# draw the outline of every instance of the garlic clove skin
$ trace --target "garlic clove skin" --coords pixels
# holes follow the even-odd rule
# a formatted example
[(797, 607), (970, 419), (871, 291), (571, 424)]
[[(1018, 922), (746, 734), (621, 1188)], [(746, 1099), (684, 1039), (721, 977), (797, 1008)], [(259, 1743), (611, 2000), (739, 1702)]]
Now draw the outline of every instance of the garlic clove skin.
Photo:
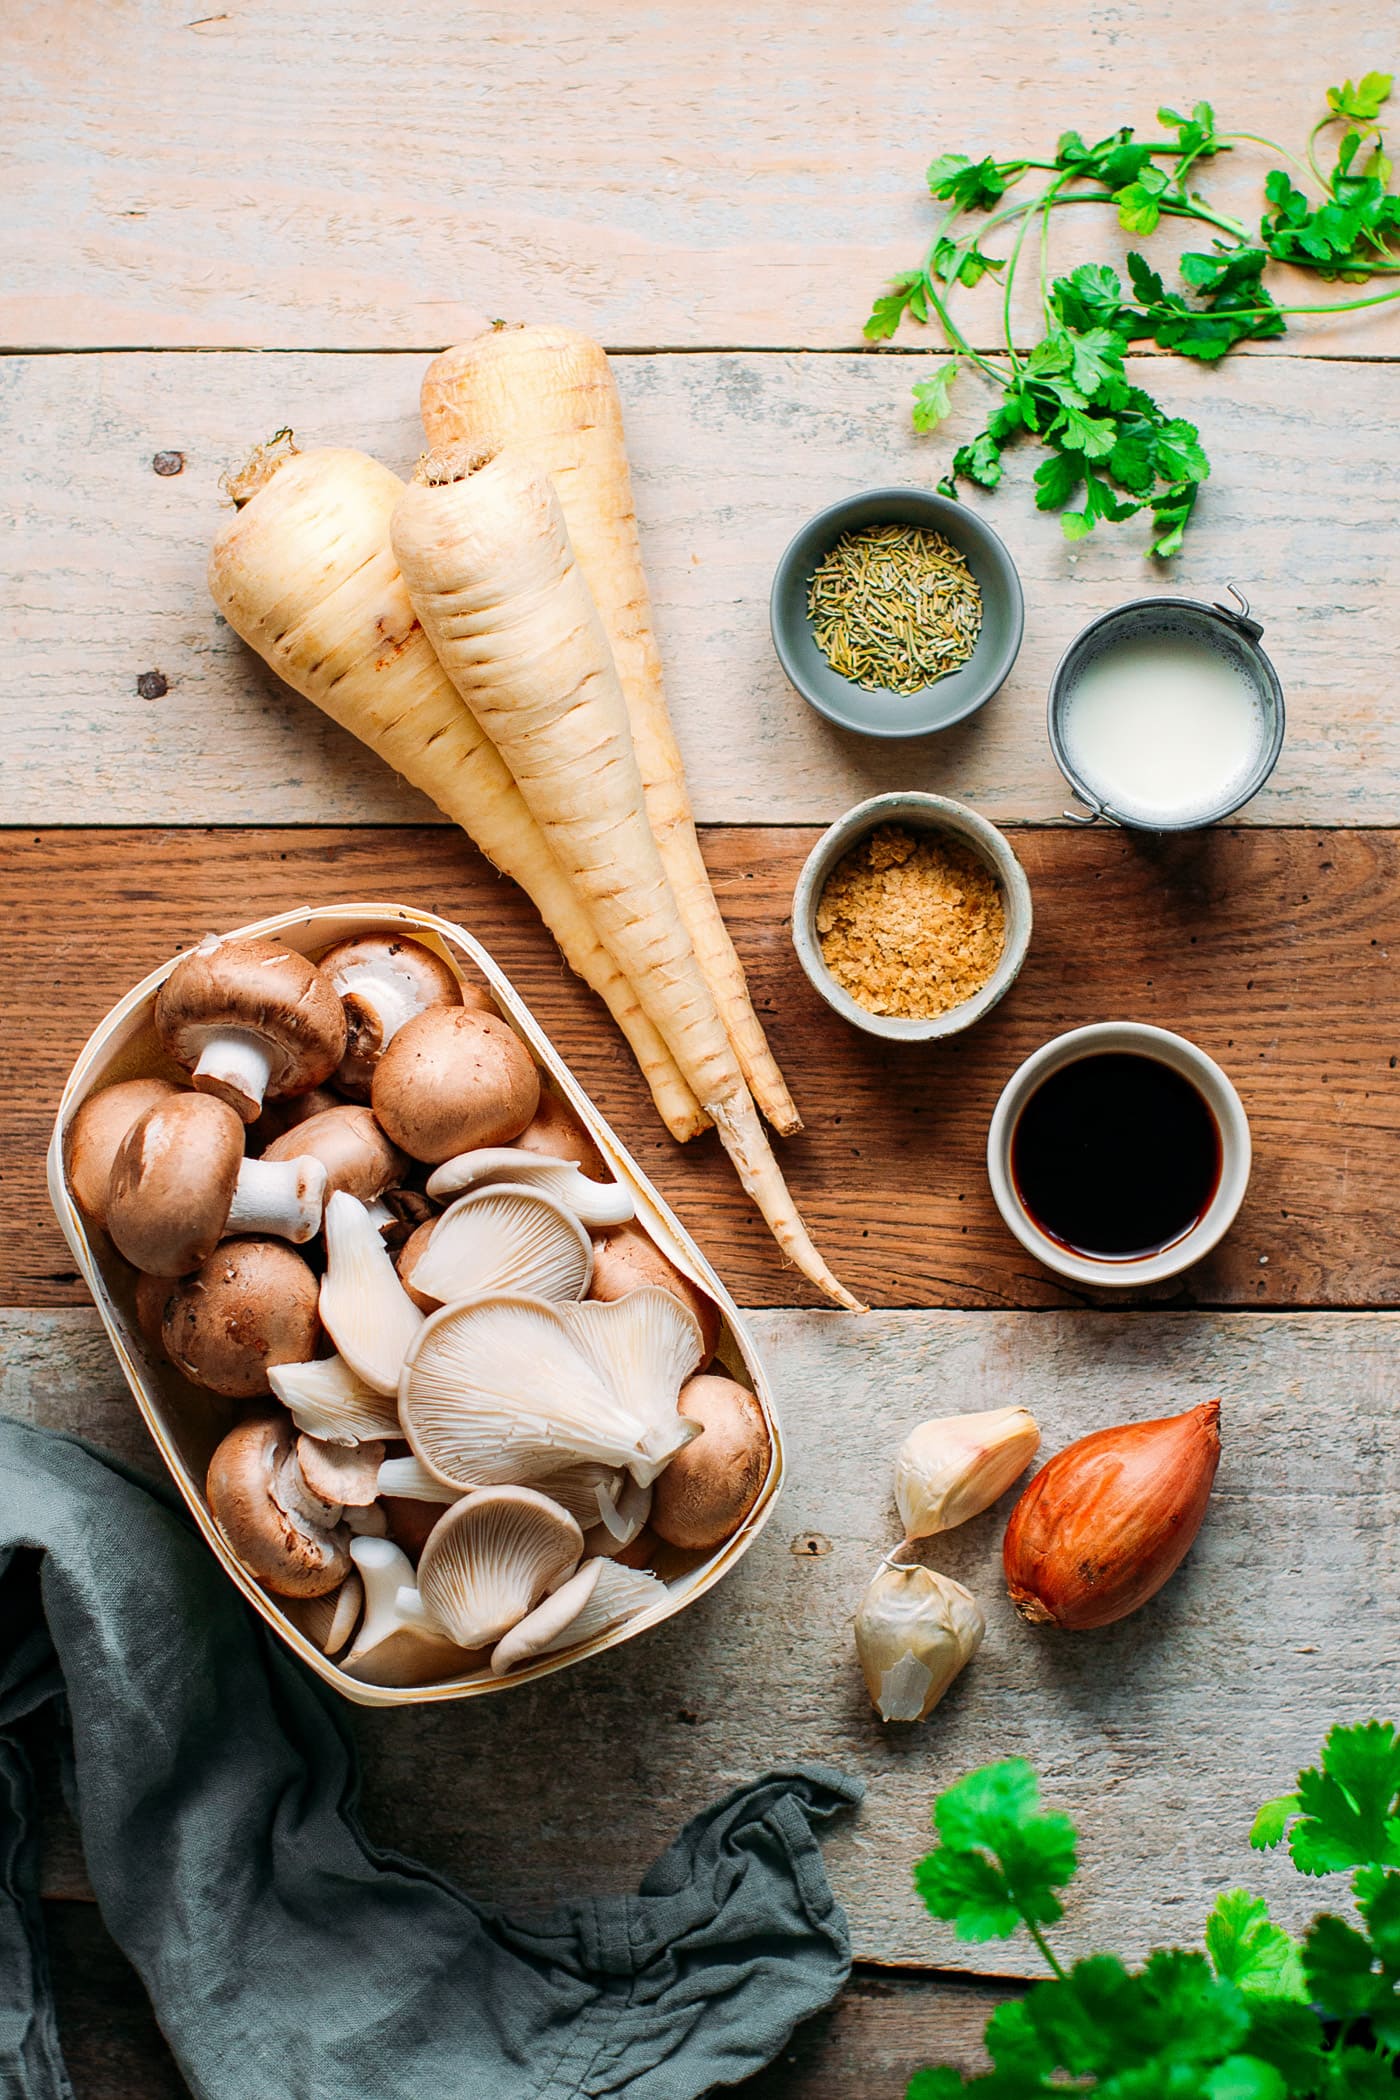
[(926, 1718), (982, 1644), (986, 1622), (975, 1598), (959, 1583), (923, 1566), (886, 1563), (876, 1572), (855, 1618), (855, 1643), (871, 1701), (884, 1722), (916, 1722)]
[(1036, 1454), (1040, 1441), (1039, 1426), (1024, 1407), (1007, 1408), (929, 1420), (913, 1430), (899, 1449), (895, 1472), (895, 1499), (908, 1542), (952, 1530), (988, 1509), (1019, 1477)]

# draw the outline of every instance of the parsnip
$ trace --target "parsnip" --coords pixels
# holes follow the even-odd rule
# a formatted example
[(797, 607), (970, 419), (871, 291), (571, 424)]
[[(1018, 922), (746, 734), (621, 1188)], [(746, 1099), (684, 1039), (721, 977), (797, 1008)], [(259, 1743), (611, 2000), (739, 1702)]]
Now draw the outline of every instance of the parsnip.
[(652, 829), (681, 914), (753, 1095), (775, 1128), (788, 1135), (802, 1124), (750, 1001), (744, 973), (712, 892), (697, 838), (680, 755), (669, 716), (633, 504), (618, 394), (603, 348), (581, 333), (558, 326), (499, 327), (439, 356), (428, 369), (422, 387), (422, 416), (432, 447), (498, 439), (553, 481), (573, 548), (609, 641), (628, 711)]
[(607, 950), (502, 762), (444, 673), (413, 612), (389, 544), (389, 520), (403, 485), (393, 473), (362, 452), (329, 448), (259, 456), (252, 471), (229, 484), (241, 506), (218, 535), (210, 558), (208, 586), (229, 624), (292, 688), (365, 743), (465, 829), (492, 862), (528, 892), (571, 967), (603, 998), (631, 1046), (666, 1125), (678, 1139), (694, 1136), (706, 1120), (618, 963)]
[(447, 672), (508, 766), (530, 810), (706, 1112), (784, 1252), (839, 1305), (861, 1309), (818, 1255), (783, 1182), (710, 989), (699, 967), (650, 828), (627, 712), (605, 634), (567, 534), (551, 482), (505, 448), (462, 448), (424, 460), (396, 506), (391, 527), (393, 547), (415, 609)]

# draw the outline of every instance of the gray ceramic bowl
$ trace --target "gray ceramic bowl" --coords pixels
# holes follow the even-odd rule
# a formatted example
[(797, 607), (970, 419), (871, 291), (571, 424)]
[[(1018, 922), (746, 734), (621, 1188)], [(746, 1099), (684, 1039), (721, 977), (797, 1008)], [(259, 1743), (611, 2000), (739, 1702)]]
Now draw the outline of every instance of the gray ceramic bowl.
[[(933, 1041), (957, 1034), (984, 1016), (1013, 984), (1024, 962), (1032, 929), (1031, 894), (1025, 873), (1002, 833), (972, 809), (953, 800), (928, 793), (887, 793), (860, 803), (830, 828), (814, 847), (803, 868), (793, 897), (792, 936), (800, 963), (811, 984), (839, 1016), (866, 1033), (894, 1041)], [(816, 911), (828, 878), (838, 861), (872, 829), (891, 823), (945, 835), (975, 852), (999, 879), (1005, 903), (1006, 940), (1002, 958), (990, 980), (972, 997), (937, 1017), (912, 1019), (878, 1015), (864, 1008), (840, 986), (825, 965), (816, 928)]]
[[(872, 489), (838, 501), (812, 518), (791, 541), (778, 565), (771, 590), (770, 617), (775, 648), (790, 682), (819, 713), (841, 727), (884, 738), (905, 738), (948, 727), (975, 712), (1000, 688), (1015, 662), (1023, 632), (1023, 598), (1017, 570), (1001, 539), (977, 514), (960, 503), (914, 486)], [(983, 625), (972, 657), (963, 668), (910, 696), (862, 688), (834, 671), (815, 643), (807, 613), (808, 590), (818, 562), (842, 534), (876, 523), (915, 524), (939, 531), (962, 552), (983, 596)]]

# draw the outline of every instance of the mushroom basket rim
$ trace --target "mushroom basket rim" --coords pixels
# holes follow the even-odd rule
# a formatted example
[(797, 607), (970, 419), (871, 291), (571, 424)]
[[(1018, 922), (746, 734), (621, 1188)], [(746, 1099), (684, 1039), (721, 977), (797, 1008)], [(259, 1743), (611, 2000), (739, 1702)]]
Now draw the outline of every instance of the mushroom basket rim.
[(178, 1447), (178, 1418), (192, 1391), (170, 1367), (159, 1364), (104, 1274), (104, 1262), (117, 1271), (117, 1257), (95, 1242), (68, 1189), (64, 1160), (66, 1130), (83, 1099), (106, 1083), (159, 1070), (158, 1055), (140, 1056), (158, 991), (180, 959), (179, 952), (150, 971), (112, 1007), (90, 1034), (65, 1080), (47, 1153), (48, 1188), (54, 1213), (92, 1297), (143, 1422), (196, 1526), (227, 1575), (276, 1636), (324, 1681), (352, 1703), (374, 1708), (433, 1704), (501, 1693), (595, 1656), (673, 1617), (715, 1585), (745, 1554), (772, 1514), (785, 1472), (782, 1433), (767, 1374), (741, 1313), (716, 1271), (592, 1102), (504, 972), (466, 927), (431, 912), (395, 902), (356, 902), (298, 907), (227, 930), (222, 939), (274, 937), (313, 956), (353, 933), (404, 931), (444, 956), (460, 977), (464, 960), (480, 973), (502, 1013), (548, 1078), (585, 1125), (612, 1173), (628, 1187), (637, 1205), (637, 1220), (666, 1255), (714, 1299), (723, 1318), (718, 1360), (732, 1373), (738, 1366), (763, 1410), (772, 1445), (768, 1475), (750, 1516), (735, 1535), (668, 1583), (665, 1601), (570, 1651), (543, 1657), (500, 1679), (481, 1669), (428, 1685), (381, 1687), (350, 1677), (300, 1632), (238, 1562), (224, 1541), (205, 1502), (202, 1478)]

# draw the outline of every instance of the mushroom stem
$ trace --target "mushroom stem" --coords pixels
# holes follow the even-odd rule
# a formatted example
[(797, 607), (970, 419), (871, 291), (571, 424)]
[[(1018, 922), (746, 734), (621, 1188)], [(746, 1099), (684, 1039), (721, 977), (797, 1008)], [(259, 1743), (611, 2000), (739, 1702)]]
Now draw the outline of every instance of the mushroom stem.
[(359, 963), (342, 966), (332, 971), (332, 980), (353, 1021), (362, 1025), (366, 1019), (378, 1039), (381, 1050), (398, 1030), (423, 1009), (423, 996), (411, 978), (387, 966)]
[(230, 1101), (246, 1123), (256, 1119), (261, 1110), (272, 1069), (272, 1048), (266, 1040), (241, 1030), (224, 1030), (210, 1035), (192, 1072), (192, 1082), (197, 1091), (210, 1092)]
[(391, 1497), (444, 1505), (459, 1499), (463, 1490), (443, 1483), (414, 1455), (386, 1459), (381, 1463), (378, 1476), (378, 1493)]
[(245, 1158), (241, 1166), (224, 1229), (226, 1236), (272, 1234), (299, 1245), (313, 1238), (320, 1229), (328, 1174), (323, 1162), (310, 1156), (278, 1162)]

